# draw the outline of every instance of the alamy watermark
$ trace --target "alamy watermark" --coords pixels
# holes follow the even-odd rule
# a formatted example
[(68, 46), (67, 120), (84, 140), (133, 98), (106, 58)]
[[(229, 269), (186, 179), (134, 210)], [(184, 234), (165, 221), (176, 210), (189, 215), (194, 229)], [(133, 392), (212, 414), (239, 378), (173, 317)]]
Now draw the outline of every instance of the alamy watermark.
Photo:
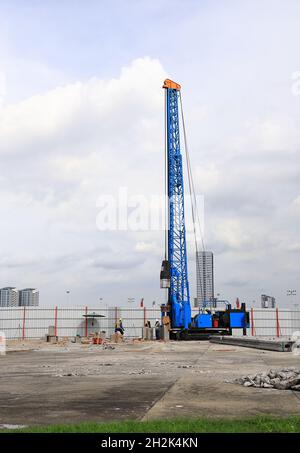
[(204, 234), (204, 199), (203, 195), (198, 195), (194, 197), (187, 195), (184, 197), (185, 215), (184, 219), (181, 212), (177, 210), (180, 209), (183, 195), (179, 194), (172, 198), (156, 195), (147, 196), (140, 194), (129, 194), (127, 187), (120, 187), (116, 195), (110, 194), (106, 194), (99, 196), (96, 204), (98, 209), (98, 213), (96, 219), (97, 228), (101, 231), (161, 231), (165, 230), (167, 209), (176, 209), (176, 213), (175, 218), (180, 224), (176, 226), (182, 226), (184, 220), (186, 232), (191, 232), (195, 229), (191, 212), (191, 206), (194, 205), (194, 212), (195, 224), (200, 226), (202, 232), (196, 231), (197, 234)]

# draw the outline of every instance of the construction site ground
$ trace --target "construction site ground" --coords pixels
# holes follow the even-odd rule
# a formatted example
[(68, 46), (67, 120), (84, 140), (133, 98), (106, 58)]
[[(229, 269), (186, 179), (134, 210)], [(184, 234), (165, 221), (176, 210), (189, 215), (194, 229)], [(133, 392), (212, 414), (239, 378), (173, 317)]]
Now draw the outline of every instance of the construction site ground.
[(65, 342), (57, 345), (34, 341), (22, 342), (10, 342), (6, 356), (0, 356), (0, 425), (38, 425), (133, 419), (146, 420), (176, 417), (246, 417), (265, 414), (277, 416), (300, 415), (300, 392), (260, 388), (249, 388), (231, 383), (233, 379), (244, 375), (286, 366), (300, 366), (300, 357), (291, 353), (274, 352), (199, 342), (129, 342), (111, 345), (115, 349)]

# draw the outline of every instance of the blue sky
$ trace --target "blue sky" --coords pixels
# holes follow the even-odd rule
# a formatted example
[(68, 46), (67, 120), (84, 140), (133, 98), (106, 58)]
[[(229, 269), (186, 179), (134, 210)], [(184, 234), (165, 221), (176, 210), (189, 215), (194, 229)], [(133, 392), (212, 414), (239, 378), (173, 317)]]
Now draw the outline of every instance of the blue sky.
[[(287, 70), (294, 70), (291, 50), (296, 47), (298, 39), (298, 20), (299, 6), (296, 1), (283, 2), (266, 0), (249, 2), (231, 1), (175, 1), (171, 3), (167, 1), (110, 0), (89, 0), (84, 2), (79, 0), (43, 1), (18, 0), (12, 1), (2, 0), (0, 13), (2, 52), (4, 60), (23, 60), (41, 65), (48, 69), (61, 74), (63, 80), (73, 81), (94, 76), (109, 78), (116, 76), (120, 68), (136, 57), (147, 56), (160, 59), (168, 71), (183, 82), (190, 91), (197, 81), (203, 89), (214, 80), (217, 86), (221, 77), (231, 78), (233, 84), (237, 82), (235, 75), (244, 72), (245, 82), (249, 80), (247, 73), (251, 69), (252, 75), (259, 75), (261, 83), (269, 77), (269, 69), (282, 71), (283, 58)], [(32, 80), (32, 85), (42, 86), (43, 80)]]
[[(0, 151), (2, 207), (7, 216), (0, 225), (3, 242), (0, 285), (39, 286), (44, 303), (64, 302), (65, 288), (72, 288), (72, 303), (85, 304), (85, 296), (95, 302), (101, 292), (108, 304), (121, 303), (129, 297), (160, 300), (157, 277), (160, 264), (161, 237), (157, 234), (99, 234), (95, 226), (97, 196), (124, 185), (133, 193), (162, 192), (160, 176), (153, 190), (153, 175), (158, 175), (161, 164), (162, 95), (161, 84), (166, 75), (182, 83), (190, 149), (198, 193), (205, 197), (206, 243), (216, 254), (216, 287), (223, 297), (233, 299), (237, 296), (246, 301), (258, 300), (261, 292), (272, 293), (287, 305), (286, 289), (298, 285), (300, 242), (297, 227), (300, 215), (299, 171), (300, 123), (299, 115), (300, 97), (293, 90), (293, 78), (300, 69), (299, 52), (299, 2), (290, 0), (233, 1), (138, 1), (64, 0), (58, 1), (0, 0)], [(193, 261), (191, 257), (191, 284), (194, 289)]]

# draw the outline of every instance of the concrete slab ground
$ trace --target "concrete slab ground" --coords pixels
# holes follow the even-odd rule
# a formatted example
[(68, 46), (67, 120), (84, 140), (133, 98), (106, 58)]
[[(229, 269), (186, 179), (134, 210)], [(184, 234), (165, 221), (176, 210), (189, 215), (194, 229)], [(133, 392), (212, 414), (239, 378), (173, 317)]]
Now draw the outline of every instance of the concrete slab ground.
[(295, 414), (300, 415), (300, 396), (298, 392), (267, 389), (247, 388), (226, 382), (244, 375), (286, 366), (300, 366), (300, 357), (289, 353), (273, 352), (199, 342), (173, 342), (167, 343), (147, 342), (116, 345), (114, 350), (103, 350), (101, 346), (88, 346), (69, 343), (62, 346), (39, 344), (37, 348), (34, 343), (23, 346), (19, 350), (0, 357), (0, 425), (5, 424), (36, 425), (58, 423), (69, 423), (85, 421), (102, 421), (126, 419), (151, 419), (184, 416), (195, 416), (239, 417), (261, 414), (270, 414), (284, 416)]

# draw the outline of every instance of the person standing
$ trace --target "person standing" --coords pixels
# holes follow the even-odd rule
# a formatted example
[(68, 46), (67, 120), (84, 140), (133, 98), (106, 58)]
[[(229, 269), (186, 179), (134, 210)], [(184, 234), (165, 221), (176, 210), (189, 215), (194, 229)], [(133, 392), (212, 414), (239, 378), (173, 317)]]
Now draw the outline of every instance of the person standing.
[(116, 322), (115, 327), (115, 333), (118, 333), (119, 332), (123, 337), (125, 330), (123, 326), (122, 320), (121, 318)]

